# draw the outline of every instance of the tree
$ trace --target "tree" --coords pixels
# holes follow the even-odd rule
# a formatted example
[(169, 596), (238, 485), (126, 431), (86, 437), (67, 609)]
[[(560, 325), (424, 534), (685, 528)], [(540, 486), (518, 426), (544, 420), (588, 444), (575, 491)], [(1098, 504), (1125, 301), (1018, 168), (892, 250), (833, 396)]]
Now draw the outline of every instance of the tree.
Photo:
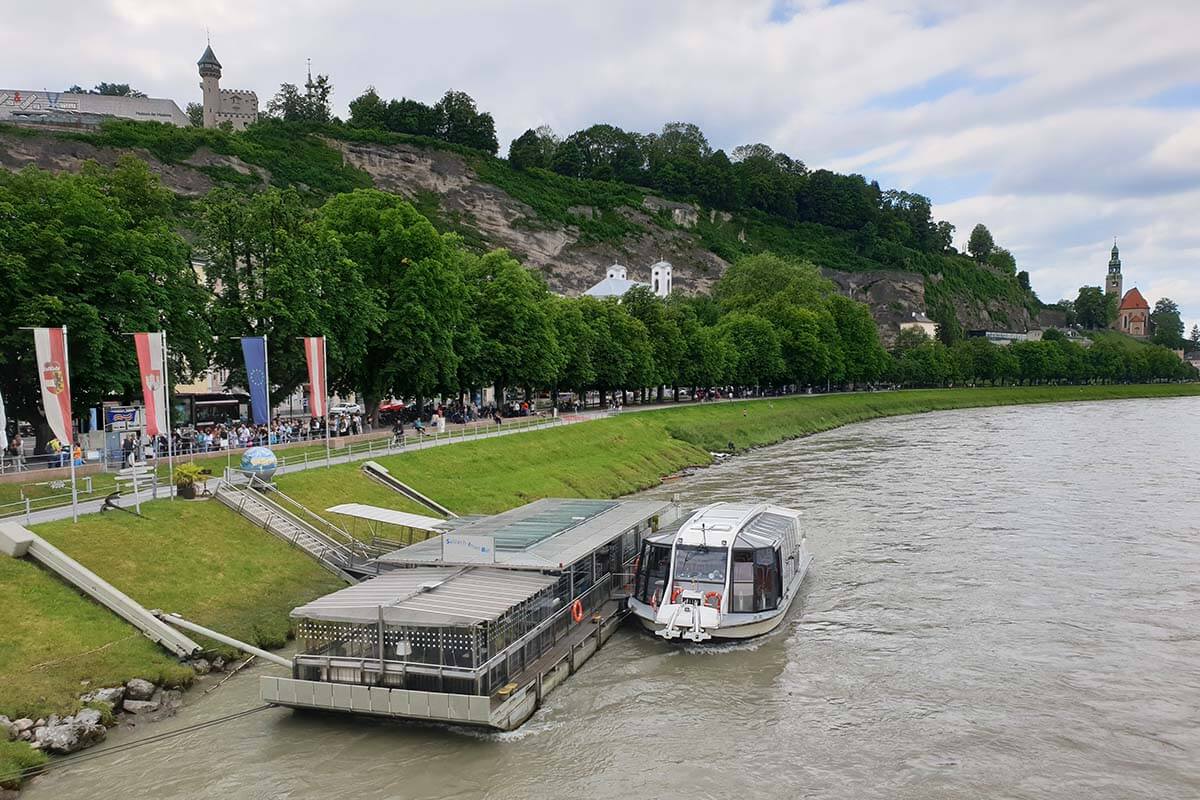
[(135, 98), (145, 98), (146, 94), (133, 88), (127, 83), (113, 83), (101, 82), (90, 90), (85, 90), (79, 85), (73, 85), (67, 89), (65, 93), (82, 94), (92, 94), (108, 96), (125, 96)]
[(442, 98), (433, 108), (437, 129), (437, 137), (451, 143), (473, 148), (495, 155), (499, 146), (495, 130), (495, 123), (490, 113), (478, 111), (474, 100), (464, 92), (451, 90), (446, 92)]
[(666, 313), (663, 300), (656, 296), (648, 286), (636, 286), (628, 291), (622, 299), (622, 304), (627, 312), (646, 327), (651, 350), (652, 362), (651, 384), (658, 389), (658, 400), (662, 402), (665, 384), (676, 384), (684, 352), (684, 340), (675, 319)]
[(461, 355), (455, 345), (467, 315), (467, 285), (464, 279), (464, 257), (458, 238), (451, 234), (442, 235), (406, 201), (394, 195), (371, 189), (361, 189), (331, 197), (319, 211), (320, 225), (334, 233), (362, 275), (362, 279), (382, 313), (363, 348), (361, 358), (347, 381), (363, 393), (366, 407), (374, 414), (381, 399), (391, 395), (423, 399), (441, 391), (457, 390)]
[(854, 383), (871, 383), (882, 377), (888, 365), (888, 358), (879, 340), (877, 328), (867, 306), (840, 295), (836, 295), (829, 299), (829, 309), (835, 322), (845, 365), (845, 380)]
[(203, 127), (203, 106), (199, 103), (192, 102), (187, 104), (185, 112), (189, 119), (191, 125), (198, 128)]
[(1185, 344), (1184, 333), (1185, 327), (1181, 317), (1178, 305), (1168, 298), (1160, 298), (1156, 303), (1153, 311), (1150, 315), (1150, 321), (1153, 327), (1152, 342), (1172, 350), (1183, 348)]
[(987, 263), (998, 272), (1005, 275), (1016, 275), (1017, 271), (1017, 266), (1015, 258), (1007, 249), (1000, 247), (995, 247), (987, 258)]
[(582, 151), (577, 143), (567, 138), (557, 149), (551, 162), (551, 169), (558, 174), (570, 177), (582, 177), (584, 166), (584, 160)]
[(267, 114), (290, 122), (307, 122), (322, 123), (329, 122), (333, 117), (329, 98), (333, 88), (327, 75), (318, 75), (315, 80), (310, 74), (306, 80), (303, 94), (295, 84), (285, 83), (281, 84), (279, 92), (267, 103)]
[(1189, 344), (1188, 351), (1193, 352), (1200, 351), (1200, 324), (1194, 324), (1189, 335)]
[(772, 325), (763, 318), (743, 312), (737, 312), (726, 315), (717, 327), (729, 348), (731, 362), (728, 367), (727, 377), (733, 384), (741, 386), (759, 386), (772, 383), (780, 378), (785, 368), (778, 337)]
[[(43, 418), (32, 334), (21, 326), (68, 326), (71, 397), (77, 418), (112, 395), (132, 401), (141, 385), (131, 331), (167, 331), (173, 380), (180, 382), (207, 368), (211, 338), (204, 313), (207, 295), (189, 262), (187, 244), (177, 235), (173, 215), (174, 199), (142, 161), (123, 156), (112, 170), (89, 163), (80, 174), (50, 174), (30, 167), (17, 173), (0, 171), (0, 355), (0, 389), (10, 418), (37, 421)], [(44, 423), (38, 429), (39, 446), (49, 438)]]
[(586, 323), (579, 302), (570, 299), (552, 296), (549, 305), (549, 312), (560, 354), (559, 369), (553, 383), (556, 388), (565, 387), (582, 395), (586, 388), (594, 384), (596, 379), (596, 370), (591, 358), (595, 345), (594, 331)]
[(1017, 280), (1018, 284), (1023, 291), (1027, 292), (1031, 291), (1030, 275), (1027, 271), (1022, 270), (1017, 273)]
[(967, 251), (976, 262), (981, 264), (986, 262), (994, 249), (995, 245), (992, 235), (985, 225), (978, 223), (972, 230), (968, 240)]
[(328, 381), (334, 391), (350, 390), (369, 337), (381, 319), (381, 312), (358, 269), (335, 236), (318, 225), (315, 216), (294, 189), (272, 189), (250, 196), (218, 188), (200, 203), (196, 248), (207, 260), (205, 276), (213, 296), (211, 316), (216, 341), (215, 363), (228, 371), (232, 385), (247, 386), (242, 353), (236, 337), (267, 335), (273, 402), (286, 397), (308, 379), (301, 337), (323, 335), (327, 336)]
[(361, 95), (349, 102), (350, 117), (347, 123), (353, 127), (381, 130), (389, 130), (388, 119), (389, 115), (388, 104), (381, 99), (372, 85)]
[(1117, 298), (1115, 294), (1106, 294), (1100, 286), (1085, 286), (1080, 288), (1079, 293), (1074, 303), (1075, 314), (1078, 324), (1088, 329), (1101, 329), (1109, 327), (1116, 318), (1117, 314)]
[(520, 136), (511, 142), (508, 153), (508, 161), (513, 168), (522, 170), (535, 167), (545, 169), (548, 165), (543, 147), (537, 133), (532, 129), (528, 129)]
[(571, 134), (564, 142), (559, 152), (571, 143), (578, 149), (582, 176), (599, 180), (611, 180), (635, 183), (642, 177), (645, 159), (637, 136), (613, 125), (599, 124)]
[(961, 324), (958, 320), (956, 310), (953, 304), (945, 301), (932, 304), (929, 309), (930, 318), (937, 324), (937, 339), (949, 347), (964, 338), (964, 332)]

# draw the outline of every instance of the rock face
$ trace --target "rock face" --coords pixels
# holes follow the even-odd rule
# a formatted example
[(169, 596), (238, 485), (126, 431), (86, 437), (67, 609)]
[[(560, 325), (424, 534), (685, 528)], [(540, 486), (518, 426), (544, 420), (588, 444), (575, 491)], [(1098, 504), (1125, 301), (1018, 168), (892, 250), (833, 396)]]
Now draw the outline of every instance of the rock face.
[(99, 702), (106, 703), (115, 708), (120, 707), (127, 691), (123, 685), (118, 687), (104, 688), (81, 696), (80, 700), (85, 703), (94, 702)]

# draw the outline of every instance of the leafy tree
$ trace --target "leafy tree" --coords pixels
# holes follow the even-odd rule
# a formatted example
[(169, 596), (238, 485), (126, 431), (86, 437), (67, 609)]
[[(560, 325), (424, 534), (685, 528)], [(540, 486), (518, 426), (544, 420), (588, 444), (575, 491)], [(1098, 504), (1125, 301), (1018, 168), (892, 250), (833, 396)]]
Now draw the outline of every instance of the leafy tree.
[(985, 263), (993, 252), (995, 245), (992, 235), (985, 225), (979, 223), (972, 230), (968, 240), (967, 250), (971, 257), (978, 263)]
[(1173, 350), (1183, 348), (1185, 344), (1184, 333), (1185, 327), (1181, 317), (1178, 305), (1168, 298), (1161, 298), (1156, 302), (1153, 312), (1149, 315), (1153, 328), (1152, 342)]
[(380, 400), (390, 395), (423, 399), (441, 391), (457, 390), (461, 356), (455, 346), (455, 332), (462, 329), (467, 314), (463, 256), (458, 239), (450, 234), (442, 235), (406, 201), (394, 195), (371, 189), (362, 189), (332, 197), (318, 212), (322, 226), (335, 234), (358, 269), (382, 315), (373, 327), (356, 368), (346, 380), (363, 392), (366, 407), (375, 414)]
[(937, 339), (948, 346), (964, 339), (964, 332), (961, 324), (958, 320), (956, 310), (952, 303), (946, 302), (938, 302), (929, 307), (930, 318), (937, 324)]
[[(172, 377), (178, 383), (207, 367), (210, 336), (204, 313), (207, 294), (189, 263), (187, 245), (175, 231), (172, 196), (141, 161), (125, 156), (112, 170), (88, 163), (80, 174), (53, 174), (30, 168), (15, 173), (0, 171), (0, 361), (0, 390), (12, 419), (43, 420), (32, 334), (21, 326), (48, 327), (67, 325), (72, 401), (78, 418), (84, 409), (114, 395), (132, 400), (141, 389), (135, 351), (129, 331), (167, 331)], [(39, 444), (49, 439), (46, 427), (40, 425)]]
[(199, 103), (192, 102), (187, 104), (185, 112), (189, 119), (191, 125), (198, 128), (203, 127), (203, 106)]
[(65, 90), (66, 93), (79, 94), (91, 94), (109, 96), (123, 96), (135, 98), (145, 98), (146, 94), (133, 88), (127, 83), (115, 83), (101, 82), (92, 89), (85, 90), (77, 84), (72, 86)]
[(435, 137), (440, 136), (439, 117), (432, 107), (413, 99), (402, 98), (398, 100), (390, 100), (387, 105), (386, 128), (391, 131), (413, 135)]
[(1106, 294), (1100, 286), (1085, 286), (1080, 288), (1079, 293), (1074, 303), (1075, 314), (1078, 324), (1088, 329), (1100, 329), (1109, 327), (1116, 318), (1117, 314), (1117, 298), (1115, 294)]
[(237, 336), (267, 336), (273, 401), (281, 400), (307, 381), (306, 362), (300, 337), (326, 335), (330, 386), (336, 391), (357, 388), (351, 384), (359, 369), (360, 356), (382, 315), (357, 266), (350, 260), (336, 236), (321, 227), (296, 190), (272, 189), (250, 196), (219, 188), (201, 202), (197, 226), (197, 250), (207, 258), (205, 276), (213, 298), (210, 312), (215, 340), (215, 363), (229, 372), (231, 384), (246, 386), (243, 357)]
[(987, 262), (992, 268), (1005, 275), (1016, 275), (1017, 271), (1015, 257), (1007, 249), (1000, 247), (995, 247), (987, 258)]
[(1064, 321), (1067, 326), (1071, 327), (1077, 324), (1077, 316), (1074, 301), (1066, 299), (1063, 299), (1050, 306), (1062, 311), (1064, 315)]
[(1200, 324), (1194, 324), (1189, 335), (1189, 351), (1194, 352), (1200, 349)]
[(545, 168), (549, 166), (544, 149), (537, 133), (532, 129), (528, 129), (520, 136), (512, 141), (509, 148), (508, 159), (510, 165), (516, 169)]
[(451, 90), (446, 92), (442, 98), (433, 108), (437, 129), (437, 137), (447, 142), (477, 149), (493, 155), (497, 153), (499, 145), (496, 135), (494, 121), (490, 113), (478, 111), (474, 100), (464, 92)]
[(845, 364), (845, 381), (858, 384), (874, 382), (883, 376), (888, 364), (887, 355), (880, 343), (876, 326), (867, 306), (840, 295), (836, 295), (829, 299), (829, 309), (836, 325)]
[(504, 387), (511, 386), (530, 387), (551, 385), (564, 367), (549, 309), (549, 293), (541, 277), (522, 266), (504, 250), (496, 250), (480, 258), (473, 258), (467, 269), (467, 281), (476, 289), (470, 315), (478, 325), (482, 343), (481, 356), (487, 382), (495, 384), (497, 397), (503, 397)]
[(285, 83), (281, 84), (279, 92), (268, 102), (267, 109), (268, 115), (291, 122), (327, 123), (333, 118), (330, 99), (333, 88), (327, 75), (318, 75), (315, 79), (309, 74), (302, 94), (295, 84)]
[(599, 180), (612, 180), (635, 183), (641, 178), (645, 159), (638, 137), (612, 125), (598, 124), (572, 134), (568, 137), (560, 148), (560, 153), (569, 143), (578, 149), (582, 176)]
[(552, 384), (557, 388), (565, 387), (575, 392), (581, 393), (596, 382), (596, 370), (592, 360), (592, 354), (596, 346), (594, 333), (585, 320), (579, 302), (567, 298), (550, 297), (549, 313), (560, 352), (559, 371)]
[(685, 346), (682, 335), (674, 318), (666, 313), (664, 302), (652, 292), (648, 286), (636, 286), (622, 297), (622, 304), (627, 312), (646, 327), (651, 351), (652, 368), (650, 385), (657, 387), (659, 402), (663, 399), (665, 384), (677, 384)]
[(1027, 292), (1031, 291), (1030, 275), (1029, 275), (1028, 271), (1022, 270), (1017, 273), (1017, 280), (1018, 284), (1023, 291)]
[(731, 358), (727, 375), (732, 383), (742, 386), (759, 386), (772, 383), (782, 377), (785, 367), (778, 337), (773, 327), (767, 320), (749, 313), (735, 312), (725, 316), (717, 327), (728, 345)]
[(568, 177), (581, 177), (584, 169), (584, 158), (583, 153), (577, 142), (567, 138), (557, 149), (551, 162), (551, 169), (555, 172)]
[(389, 113), (388, 104), (380, 98), (373, 86), (367, 89), (363, 94), (350, 101), (349, 105), (350, 117), (347, 123), (354, 127), (381, 130), (388, 130)]

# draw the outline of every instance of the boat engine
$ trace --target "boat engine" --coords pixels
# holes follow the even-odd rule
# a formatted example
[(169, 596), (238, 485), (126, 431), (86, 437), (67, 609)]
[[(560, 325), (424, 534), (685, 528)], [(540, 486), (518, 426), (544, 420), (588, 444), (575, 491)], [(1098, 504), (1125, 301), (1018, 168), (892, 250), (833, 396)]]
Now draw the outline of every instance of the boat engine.
[(656, 622), (665, 626), (656, 631), (656, 635), (668, 640), (682, 638), (698, 643), (713, 638), (707, 629), (719, 627), (720, 615), (718, 610), (705, 604), (701, 593), (691, 590), (684, 590), (675, 598), (675, 602), (665, 603), (658, 608)]

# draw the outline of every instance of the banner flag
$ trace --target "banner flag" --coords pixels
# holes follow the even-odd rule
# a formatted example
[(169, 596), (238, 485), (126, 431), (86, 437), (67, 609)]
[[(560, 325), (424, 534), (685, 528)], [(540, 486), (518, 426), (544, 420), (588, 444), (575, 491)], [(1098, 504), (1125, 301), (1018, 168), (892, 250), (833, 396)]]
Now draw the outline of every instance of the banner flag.
[(253, 422), (257, 425), (264, 425), (270, 423), (269, 390), (267, 383), (267, 357), (265, 337), (242, 337), (241, 341), (250, 396)]
[(44, 411), (51, 430), (69, 452), (73, 442), (68, 360), (66, 351), (65, 328), (34, 328), (36, 361), (38, 365)]
[(165, 386), (164, 358), (162, 336), (158, 333), (133, 333), (135, 342), (141, 378), (147, 436), (155, 437), (168, 431), (167, 418), (167, 410), (162, 391)]
[(327, 414), (327, 386), (325, 370), (325, 337), (304, 337), (304, 343), (310, 386), (310, 412), (313, 418), (324, 418)]
[(9, 445), (9, 441), (7, 433), (7, 420), (2, 396), (0, 396), (0, 451), (6, 451)]

